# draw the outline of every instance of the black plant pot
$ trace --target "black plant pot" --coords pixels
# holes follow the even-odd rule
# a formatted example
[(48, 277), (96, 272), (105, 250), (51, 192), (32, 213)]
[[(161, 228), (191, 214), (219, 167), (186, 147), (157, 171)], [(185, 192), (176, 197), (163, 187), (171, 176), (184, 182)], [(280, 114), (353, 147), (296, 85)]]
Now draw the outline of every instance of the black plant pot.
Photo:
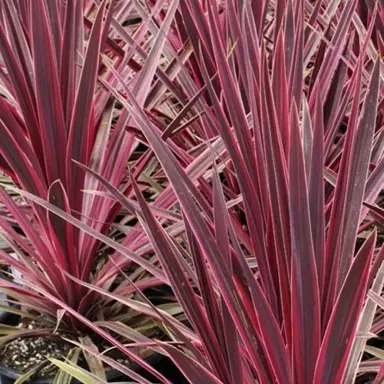
[[(188, 382), (182, 374), (169, 358), (157, 354), (149, 357), (146, 361), (174, 384), (187, 384)], [(0, 364), (0, 384), (12, 384), (20, 377), (20, 373), (12, 369)], [(133, 380), (117, 370), (111, 369), (106, 374), (108, 383), (118, 382), (135, 383), (127, 380)], [(9, 313), (4, 313), (0, 315), (0, 323), (10, 325), (17, 325), (20, 320), (20, 316)], [(131, 363), (129, 366), (130, 369), (140, 374), (145, 378), (152, 381), (157, 382), (156, 378), (147, 372), (139, 365), (135, 363)], [(26, 383), (33, 384), (52, 384), (53, 379), (49, 378), (33, 377)], [(78, 380), (73, 378), (71, 384), (81, 384)]]

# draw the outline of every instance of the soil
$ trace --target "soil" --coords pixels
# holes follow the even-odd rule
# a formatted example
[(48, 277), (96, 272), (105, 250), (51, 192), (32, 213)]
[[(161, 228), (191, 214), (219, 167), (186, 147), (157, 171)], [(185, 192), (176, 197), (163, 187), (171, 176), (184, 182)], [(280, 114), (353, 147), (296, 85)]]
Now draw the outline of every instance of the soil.
[[(49, 363), (48, 358), (54, 358), (62, 360), (66, 357), (74, 345), (62, 339), (59, 334), (52, 337), (24, 337), (15, 339), (9, 342), (0, 349), (0, 364), (12, 369), (20, 373), (25, 373), (39, 366), (38, 373), (40, 377), (54, 377), (57, 371), (56, 367)], [(117, 349), (113, 349), (105, 354), (118, 362), (125, 365), (129, 364), (129, 359)], [(41, 328), (41, 320), (26, 323), (21, 322), (16, 326), (23, 328), (32, 330), (37, 328)], [(104, 340), (100, 342), (99, 350), (101, 351), (109, 347)], [(80, 355), (78, 364), (86, 368), (86, 364), (83, 355)]]
[[(54, 338), (42, 337), (25, 337), (16, 339), (8, 343), (4, 347), (0, 349), (0, 364), (12, 369), (20, 373), (25, 373), (38, 366), (36, 375), (42, 378), (53, 378), (57, 372), (57, 368), (48, 362), (47, 357), (57, 358), (62, 360), (64, 356), (68, 355), (69, 350), (73, 348), (73, 344), (66, 341), (58, 336)], [(157, 361), (153, 361), (151, 364), (157, 371), (165, 376), (170, 382), (180, 384), (187, 384), (188, 382), (177, 367), (173, 364), (169, 358), (163, 358)], [(107, 356), (126, 366), (130, 363), (130, 360), (118, 350), (112, 349), (106, 353)], [(19, 327), (23, 327), (29, 329), (40, 328), (41, 321), (32, 321), (27, 324), (20, 323)], [(137, 371), (145, 378), (150, 381), (157, 381), (155, 377), (141, 369)], [(107, 343), (102, 339), (98, 344), (96, 340), (94, 341), (100, 351), (108, 348)], [(87, 369), (84, 356), (81, 355), (77, 364)]]
[(47, 377), (48, 376), (54, 375), (54, 367), (46, 364), (48, 357), (53, 358), (62, 359), (62, 357), (67, 355), (69, 351), (73, 346), (68, 343), (57, 338), (36, 337), (30, 338), (23, 337), (25, 338), (19, 338), (7, 343), (0, 353), (0, 364), (17, 371), (21, 373), (27, 372), (39, 365), (44, 365), (39, 372), (41, 376)]

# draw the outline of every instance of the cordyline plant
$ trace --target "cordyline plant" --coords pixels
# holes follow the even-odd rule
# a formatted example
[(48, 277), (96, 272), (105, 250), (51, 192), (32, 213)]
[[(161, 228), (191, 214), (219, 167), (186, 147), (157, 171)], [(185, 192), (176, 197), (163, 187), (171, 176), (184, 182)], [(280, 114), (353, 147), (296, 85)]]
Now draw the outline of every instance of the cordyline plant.
[[(4, 187), (15, 185), (23, 191), (44, 199), (76, 218), (103, 237), (97, 239), (31, 201), (26, 201), (21, 195), (13, 197), (5, 187), (0, 189), (1, 214), (0, 219), (0, 234), (16, 257), (0, 250), (0, 257), (21, 274), (21, 283), (2, 278), (0, 284), (4, 292), (22, 304), (23, 308), (43, 316), (51, 330), (58, 326), (76, 336), (88, 329), (71, 311), (91, 321), (118, 318), (131, 324), (136, 321), (148, 329), (148, 321), (122, 306), (75, 282), (75, 278), (123, 296), (130, 296), (136, 290), (119, 277), (121, 269), (128, 270), (130, 278), (143, 290), (164, 284), (169, 281), (155, 259), (147, 256), (151, 248), (140, 227), (131, 231), (124, 229), (131, 218), (117, 201), (83, 191), (100, 189), (100, 184), (77, 165), (75, 160), (87, 166), (108, 180), (126, 196), (133, 195), (132, 185), (127, 175), (128, 162), (136, 179), (141, 179), (141, 189), (154, 199), (161, 189), (162, 176), (152, 152), (140, 149), (138, 136), (131, 132), (131, 118), (112, 95), (108, 87), (117, 85), (117, 80), (102, 62), (102, 58), (123, 76), (141, 107), (152, 96), (152, 106), (146, 110), (160, 124), (166, 118), (156, 111), (156, 105), (169, 102), (163, 96), (165, 88), (154, 91), (150, 89), (155, 73), (168, 85), (167, 90), (177, 92), (168, 75), (156, 65), (176, 9), (170, 7), (159, 34), (149, 35), (148, 24), (152, 19), (145, 12), (139, 16), (133, 2), (104, 1), (97, 5), (93, 1), (9, 0), (0, 2), (1, 19), (0, 32), (0, 168), (12, 183), (2, 183)], [(156, 16), (167, 2), (161, 1), (152, 12)], [(177, 312), (178, 305), (171, 305), (163, 309)], [(119, 31), (119, 35), (110, 33), (111, 25)], [(104, 248), (109, 242), (114, 244), (114, 248)]]
[[(118, 322), (90, 322), (67, 302), (46, 291), (44, 296), (100, 334), (105, 328), (170, 357), (191, 383), (352, 383), (361, 373), (376, 372), (375, 384), (384, 379), (384, 358), (361, 360), (364, 349), (373, 356), (380, 356), (376, 348), (366, 346), (366, 340), (383, 331), (383, 318), (376, 305), (384, 306), (381, 294), (384, 281), (383, 248), (377, 242), (376, 223), (382, 231), (383, 211), (377, 204), (384, 180), (383, 136), (384, 120), (383, 64), (379, 53), (383, 46), (383, 8), (381, 3), (350, 1), (217, 1), (182, 0), (168, 2), (166, 10), (156, 13), (158, 2), (148, 1), (152, 16), (146, 18), (140, 1), (134, 2), (149, 31), (159, 37), (141, 73), (150, 72), (144, 84), (149, 93), (144, 100), (136, 88), (127, 81), (125, 73), (104, 56), (102, 62), (108, 75), (100, 81), (131, 120), (128, 130), (142, 139), (161, 164), (169, 183), (150, 205), (143, 195), (134, 168), (129, 183), (135, 194), (135, 200), (98, 169), (72, 154), (71, 172), (89, 180), (90, 198), (117, 204), (136, 216), (150, 243), (161, 269), (146, 264), (132, 253), (130, 247), (106, 238), (76, 214), (71, 215), (67, 205), (57, 204), (43, 194), (27, 188), (12, 189), (30, 201), (40, 219), (61, 220), (93, 238), (105, 242), (171, 286), (190, 324), (191, 329), (149, 303), (130, 299), (93, 282), (89, 284), (68, 268), (63, 276), (74, 287), (93, 290), (162, 322), (172, 333), (177, 345), (163, 342), (154, 343), (144, 336), (132, 335)], [(159, 102), (161, 92), (174, 102), (177, 114), (167, 127), (149, 112)], [(63, 194), (66, 185), (62, 182), (47, 190)], [(105, 357), (98, 357), (119, 369), (125, 368)], [(162, 104), (157, 113), (170, 116)], [(141, 289), (125, 275), (133, 290)], [(171, 136), (179, 129), (184, 133), (179, 138)], [(109, 337), (110, 341), (122, 350), (129, 351)], [(165, 72), (159, 70), (165, 61), (167, 68)], [(167, 35), (168, 22), (173, 24)], [(113, 24), (116, 33), (123, 33)]]

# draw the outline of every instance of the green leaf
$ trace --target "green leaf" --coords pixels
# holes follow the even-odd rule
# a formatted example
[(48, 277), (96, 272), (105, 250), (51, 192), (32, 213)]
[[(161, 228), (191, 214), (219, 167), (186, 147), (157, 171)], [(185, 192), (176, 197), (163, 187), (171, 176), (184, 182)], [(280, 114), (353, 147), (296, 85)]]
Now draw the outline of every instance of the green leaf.
[(68, 374), (72, 376), (84, 384), (95, 384), (106, 383), (105, 381), (101, 380), (96, 380), (89, 374), (88, 374), (83, 370), (78, 367), (73, 366), (67, 363), (61, 361), (57, 359), (50, 358), (49, 361)]

